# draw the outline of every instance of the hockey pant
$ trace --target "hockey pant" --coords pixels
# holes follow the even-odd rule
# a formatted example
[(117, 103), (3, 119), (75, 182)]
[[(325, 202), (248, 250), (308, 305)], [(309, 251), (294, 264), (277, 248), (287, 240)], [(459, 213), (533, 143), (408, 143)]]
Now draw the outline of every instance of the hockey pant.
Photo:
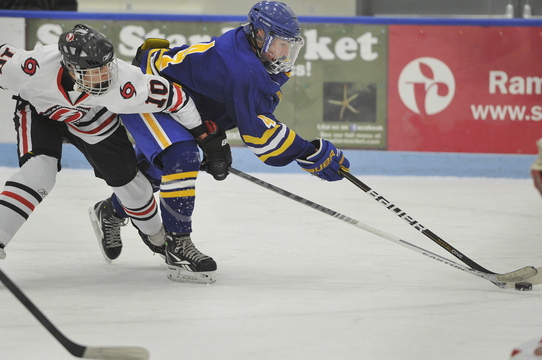
[[(164, 226), (167, 231), (175, 233), (192, 233), (192, 215), (195, 203), (195, 183), (198, 175), (200, 164), (200, 153), (192, 135), (169, 114), (157, 113), (155, 114), (131, 114), (121, 115), (121, 119), (136, 142), (136, 150), (139, 168), (147, 177), (153, 185), (155, 191), (159, 191), (160, 210)], [(119, 212), (117, 201), (114, 196), (113, 201), (116, 211)]]

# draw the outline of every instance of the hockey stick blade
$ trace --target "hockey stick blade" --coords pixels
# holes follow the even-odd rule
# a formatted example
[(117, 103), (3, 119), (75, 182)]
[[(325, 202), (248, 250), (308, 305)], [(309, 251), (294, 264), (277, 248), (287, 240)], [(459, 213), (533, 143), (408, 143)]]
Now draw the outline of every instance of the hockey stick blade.
[(68, 338), (51, 322), (47, 318), (19, 288), (0, 268), (0, 280), (11, 292), (30, 312), (53, 336), (56, 340), (60, 342), (63, 347), (75, 357), (100, 360), (149, 360), (149, 353), (146, 349), (138, 347), (88, 347), (77, 344)]
[[(495, 278), (494, 280), (488, 279), (489, 280), (497, 286), (501, 288), (507, 289), (508, 288), (515, 288), (515, 283), (519, 281), (531, 283), (533, 286), (536, 285), (542, 284), (542, 267), (538, 267), (537, 269), (536, 267), (537, 274), (534, 276), (527, 278), (522, 278), (515, 281), (507, 282), (501, 282)], [(507, 274), (502, 274), (505, 275)]]
[[(496, 274), (496, 273), (485, 268), (471, 259), (423, 225), (417, 220), (393, 203), (372, 189), (356, 177), (347, 171), (339, 168), (339, 173), (345, 177), (346, 179), (359, 188), (376, 201), (385, 207), (400, 218), (444, 249), (464, 263), (472, 268), (485, 273)], [(506, 274), (501, 274), (506, 280), (528, 275), (533, 276), (538, 272), (536, 268), (528, 266)]]
[(531, 278), (535, 276), (539, 273), (538, 269), (532, 266), (527, 266), (517, 270), (502, 274), (494, 274), (498, 282), (514, 282), (523, 281), (527, 279)]
[(528, 280), (531, 278), (540, 276), (540, 283), (542, 283), (542, 276), (539, 272), (542, 268), (535, 269), (529, 266), (507, 273), (501, 274), (484, 272), (458, 263), (408, 242), (388, 233), (365, 224), (359, 221), (342, 214), (278, 187), (234, 168), (230, 166), (229, 171), (234, 174), (244, 179), (290, 199), (307, 206), (352, 225), (421, 254), (430, 258), (491, 282), (501, 288), (514, 288), (515, 282)]
[(147, 349), (139, 347), (86, 347), (86, 349), (82, 357), (82, 358), (104, 360), (148, 360), (150, 355)]
[[(542, 284), (542, 267), (538, 267), (537, 269), (536, 267), (537, 273), (535, 276), (525, 279), (521, 279), (521, 281), (526, 282), (528, 282), (534, 285)], [(509, 287), (513, 287), (513, 284), (512, 286)]]

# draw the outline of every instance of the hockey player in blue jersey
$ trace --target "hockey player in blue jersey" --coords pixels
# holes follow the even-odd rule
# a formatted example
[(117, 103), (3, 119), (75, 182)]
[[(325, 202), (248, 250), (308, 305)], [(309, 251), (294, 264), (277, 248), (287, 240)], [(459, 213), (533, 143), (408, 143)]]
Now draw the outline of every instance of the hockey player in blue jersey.
[[(180, 84), (195, 102), (203, 120), (211, 120), (219, 126), (219, 131), (237, 128), (243, 141), (261, 161), (272, 166), (284, 166), (295, 161), (306, 171), (325, 180), (334, 181), (342, 179), (338, 169), (348, 170), (349, 162), (331, 142), (323, 139), (308, 141), (302, 138), (286, 125), (275, 117), (274, 112), (282, 97), (281, 88), (289, 79), (290, 71), (303, 44), (300, 25), (296, 16), (288, 5), (274, 1), (261, 1), (252, 7), (248, 15), (247, 23), (207, 42), (182, 46), (170, 49), (165, 46), (153, 46), (161, 41), (149, 38), (141, 47), (136, 58), (144, 73), (160, 75), (174, 83)], [(155, 181), (160, 187), (161, 210), (171, 211), (170, 202), (184, 205), (162, 219), (168, 234), (165, 249), (155, 248), (157, 252), (165, 253), (166, 261), (173, 272), (184, 260), (170, 255), (175, 247), (181, 246), (192, 230), (190, 218), (194, 202), (194, 182), (200, 165), (190, 133), (168, 132), (169, 114), (140, 115), (130, 114), (122, 116), (140, 151), (149, 160), (145, 167), (162, 178)], [(209, 172), (217, 179), (225, 179), (231, 160), (204, 158), (200, 168)], [(163, 153), (168, 154), (169, 164), (164, 161)], [(188, 270), (199, 271), (196, 267), (192, 267)]]

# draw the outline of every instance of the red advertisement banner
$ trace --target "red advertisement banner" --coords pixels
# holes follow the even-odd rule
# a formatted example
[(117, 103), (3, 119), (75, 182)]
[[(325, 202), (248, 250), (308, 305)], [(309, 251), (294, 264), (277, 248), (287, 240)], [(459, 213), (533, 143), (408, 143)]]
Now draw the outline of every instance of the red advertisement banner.
[(388, 150), (411, 151), (528, 154), (537, 153), (535, 142), (542, 135), (542, 27), (506, 27), (391, 25), (389, 30), (388, 109)]

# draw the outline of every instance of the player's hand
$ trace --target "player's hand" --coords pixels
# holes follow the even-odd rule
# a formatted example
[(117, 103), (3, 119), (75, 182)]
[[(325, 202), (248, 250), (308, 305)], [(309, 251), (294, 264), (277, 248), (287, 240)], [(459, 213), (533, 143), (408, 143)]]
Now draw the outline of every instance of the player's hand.
[(344, 177), (339, 173), (339, 170), (348, 171), (350, 166), (348, 159), (346, 159), (343, 153), (339, 150), (329, 141), (322, 139), (317, 139), (310, 142), (318, 149), (315, 153), (309, 156), (305, 159), (296, 159), (297, 163), (306, 171), (322, 179), (329, 181), (335, 181), (340, 180)]
[(209, 173), (213, 176), (215, 180), (224, 180), (229, 173), (228, 168), (232, 163), (231, 149), (228, 143), (225, 131), (212, 121), (205, 121), (204, 123), (207, 129), (206, 136), (202, 139), (197, 137), (196, 140), (203, 152), (203, 158), (200, 169)]

